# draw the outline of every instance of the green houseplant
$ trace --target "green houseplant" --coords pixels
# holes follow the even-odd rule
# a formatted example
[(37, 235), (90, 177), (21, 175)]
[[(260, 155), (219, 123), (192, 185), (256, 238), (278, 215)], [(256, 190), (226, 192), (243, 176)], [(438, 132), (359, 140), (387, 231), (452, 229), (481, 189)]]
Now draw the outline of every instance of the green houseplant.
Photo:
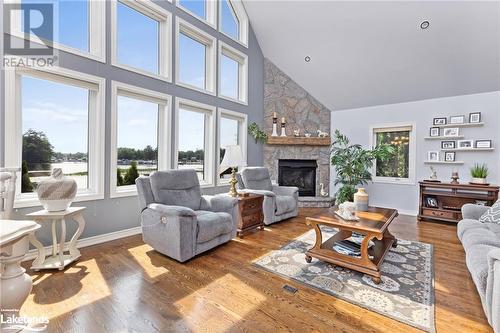
[(352, 201), (356, 190), (356, 185), (364, 184), (373, 179), (370, 170), (375, 160), (385, 161), (391, 158), (394, 153), (394, 149), (391, 145), (385, 144), (381, 144), (370, 150), (364, 149), (360, 144), (351, 144), (349, 139), (338, 130), (334, 133), (331, 153), (331, 163), (335, 168), (337, 176), (333, 184), (340, 186), (336, 194), (336, 205), (348, 201)]
[(254, 138), (256, 143), (259, 142), (263, 144), (265, 144), (267, 141), (267, 135), (264, 131), (260, 129), (259, 125), (257, 123), (253, 122), (248, 127), (248, 131), (250, 135)]
[(488, 168), (486, 164), (475, 164), (470, 170), (470, 171), (472, 178), (472, 183), (481, 184), (486, 184), (486, 180), (488, 173)]

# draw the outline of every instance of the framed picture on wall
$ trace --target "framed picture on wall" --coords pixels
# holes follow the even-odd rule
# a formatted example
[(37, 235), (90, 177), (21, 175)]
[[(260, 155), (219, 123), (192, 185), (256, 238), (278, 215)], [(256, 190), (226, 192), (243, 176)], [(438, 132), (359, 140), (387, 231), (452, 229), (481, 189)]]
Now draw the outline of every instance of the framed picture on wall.
[(492, 140), (476, 140), (475, 147), (478, 148), (491, 148), (492, 146)]
[(445, 152), (445, 155), (444, 160), (447, 162), (454, 162), (455, 160), (455, 152)]
[(451, 116), (450, 119), (450, 124), (461, 124), (465, 123), (465, 116), (461, 115), (457, 116)]
[(439, 152), (437, 151), (429, 151), (428, 154), (428, 158), (427, 160), (431, 162), (438, 162), (439, 160)]
[(443, 136), (450, 137), (455, 137), (459, 136), (459, 129), (458, 127), (454, 127), (452, 128), (445, 128), (444, 131)]
[(474, 112), (469, 114), (469, 123), (480, 123), (481, 121), (481, 112)]
[(440, 128), (438, 127), (431, 127), (430, 130), (430, 137), (436, 137), (440, 136)]
[(456, 144), (455, 141), (442, 141), (441, 144), (441, 148), (444, 149), (454, 149), (456, 148)]
[(458, 140), (457, 145), (458, 143), (458, 148), (466, 149), (470, 149), (474, 147), (473, 142), (473, 140)]
[(441, 118), (433, 118), (433, 125), (435, 126), (446, 125), (447, 123), (447, 118), (443, 117), (439, 117)]

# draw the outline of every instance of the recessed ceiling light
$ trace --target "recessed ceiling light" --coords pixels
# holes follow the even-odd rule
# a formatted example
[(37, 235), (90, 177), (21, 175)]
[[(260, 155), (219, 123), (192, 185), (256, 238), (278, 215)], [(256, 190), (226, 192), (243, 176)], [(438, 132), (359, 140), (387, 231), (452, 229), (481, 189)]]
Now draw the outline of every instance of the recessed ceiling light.
[(420, 28), (423, 29), (427, 29), (430, 25), (429, 21), (425, 20), (426, 21), (422, 21), (420, 24)]
[(311, 60), (310, 56), (307, 56), (304, 58), (305, 62), (310, 62)]

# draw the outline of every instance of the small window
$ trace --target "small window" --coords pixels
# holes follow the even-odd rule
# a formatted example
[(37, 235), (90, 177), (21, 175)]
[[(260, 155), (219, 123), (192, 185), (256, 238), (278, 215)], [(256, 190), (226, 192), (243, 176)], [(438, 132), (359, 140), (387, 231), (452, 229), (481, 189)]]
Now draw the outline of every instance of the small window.
[(170, 81), (171, 63), (171, 14), (166, 10), (150, 1), (126, 0), (114, 0), (112, 3), (112, 64), (119, 67), (163, 80)]
[(213, 137), (214, 127), (213, 121), (215, 108), (210, 106), (185, 100), (177, 100), (177, 113), (176, 117), (177, 121), (177, 142), (176, 146), (177, 150), (177, 169), (195, 169), (201, 184), (212, 184), (212, 172), (214, 163), (213, 154), (213, 149), (214, 141)]
[(247, 64), (247, 56), (235, 49), (219, 41), (219, 56), (220, 60), (219, 73), (219, 96), (225, 98), (245, 104), (247, 103), (247, 75), (248, 71)]
[(216, 67), (216, 39), (212, 36), (188, 23), (177, 17), (177, 42), (176, 73), (176, 84), (211, 94), (215, 94), (215, 83), (216, 77), (215, 73)]
[(375, 145), (386, 144), (390, 145), (394, 148), (395, 154), (390, 160), (386, 161), (376, 160), (374, 170), (374, 181), (386, 182), (405, 183), (414, 182), (414, 160), (415, 148), (414, 131), (413, 126), (393, 126), (389, 127), (373, 128), (373, 141)]
[[(247, 116), (244, 114), (232, 111), (221, 109), (219, 109), (219, 124), (218, 128), (219, 132), (219, 158), (218, 163), (220, 164), (224, 157), (226, 147), (230, 145), (239, 145), (241, 149), (244, 159), (246, 159), (246, 152), (247, 120)], [(231, 168), (219, 168), (218, 173), (218, 184), (227, 184), (232, 172)]]
[(216, 25), (216, 15), (217, 1), (213, 0), (177, 0), (177, 6), (190, 14), (194, 17), (197, 18), (213, 27), (217, 26)]
[(245, 46), (248, 46), (248, 40), (249, 20), (241, 0), (221, 0), (219, 7), (220, 14), (219, 25), (219, 29), (222, 33)]

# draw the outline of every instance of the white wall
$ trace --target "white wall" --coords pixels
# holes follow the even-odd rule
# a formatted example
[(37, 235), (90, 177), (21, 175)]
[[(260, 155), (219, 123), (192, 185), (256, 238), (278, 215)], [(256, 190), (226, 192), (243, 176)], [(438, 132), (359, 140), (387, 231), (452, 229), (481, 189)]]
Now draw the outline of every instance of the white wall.
[[(411, 185), (372, 183), (367, 186), (371, 205), (396, 208), (403, 214), (416, 214), (418, 210), (418, 181), (428, 178), (430, 173), (428, 165), (424, 164), (429, 150), (440, 150), (441, 140), (423, 140), (428, 134), (434, 117), (449, 117), (455, 115), (465, 115), (468, 121), (469, 112), (482, 112), (482, 119), (486, 124), (482, 127), (460, 128), (460, 134), (465, 135), (465, 139), (491, 139), (496, 151), (484, 152), (456, 152), (456, 160), (465, 161), (464, 165), (459, 166), (449, 165), (437, 165), (436, 169), (440, 180), (449, 181), (452, 170), (459, 170), (460, 182), (466, 182), (470, 180), (469, 168), (476, 162), (486, 163), (490, 170), (489, 181), (498, 184), (500, 180), (500, 91), (435, 99), (338, 111), (332, 113), (331, 122), (332, 135), (336, 128), (349, 137), (352, 143), (358, 143), (368, 148), (370, 140), (370, 127), (379, 124), (406, 122), (414, 122), (416, 126), (416, 183)], [(331, 187), (335, 178), (335, 174), (332, 167)]]

